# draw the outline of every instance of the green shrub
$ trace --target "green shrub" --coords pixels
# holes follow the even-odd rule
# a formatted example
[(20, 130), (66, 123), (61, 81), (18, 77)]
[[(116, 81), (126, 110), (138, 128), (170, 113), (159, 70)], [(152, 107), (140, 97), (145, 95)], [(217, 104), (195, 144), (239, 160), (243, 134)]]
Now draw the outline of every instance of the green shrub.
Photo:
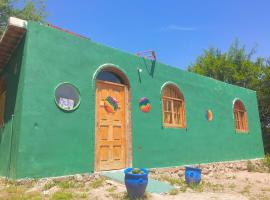
[(264, 160), (263, 159), (263, 164), (264, 164), (266, 168), (267, 166), (267, 168), (270, 173), (270, 154), (266, 154)]

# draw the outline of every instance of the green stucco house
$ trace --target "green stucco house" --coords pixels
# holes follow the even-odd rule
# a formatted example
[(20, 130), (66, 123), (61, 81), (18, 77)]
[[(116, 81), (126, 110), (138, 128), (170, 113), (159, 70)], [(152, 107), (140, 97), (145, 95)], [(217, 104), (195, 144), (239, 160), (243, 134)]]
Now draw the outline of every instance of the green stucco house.
[(0, 176), (15, 178), (60, 176), (81, 173), (91, 173), (95, 171), (122, 169), (130, 166), (152, 168), (259, 158), (264, 156), (256, 93), (257, 92), (228, 84), (163, 64), (157, 61), (154, 52), (146, 52), (146, 57), (123, 52), (94, 42), (86, 38), (50, 25), (10, 18), (0, 44)]

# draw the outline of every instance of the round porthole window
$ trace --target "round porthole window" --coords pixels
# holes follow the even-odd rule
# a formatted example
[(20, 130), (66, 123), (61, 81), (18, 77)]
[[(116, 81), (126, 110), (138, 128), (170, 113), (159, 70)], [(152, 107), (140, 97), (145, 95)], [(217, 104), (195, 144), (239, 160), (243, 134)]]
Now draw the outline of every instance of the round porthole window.
[(55, 101), (59, 108), (66, 111), (72, 111), (76, 109), (79, 106), (80, 102), (80, 94), (77, 88), (71, 84), (69, 83), (62, 83), (58, 85), (55, 90)]

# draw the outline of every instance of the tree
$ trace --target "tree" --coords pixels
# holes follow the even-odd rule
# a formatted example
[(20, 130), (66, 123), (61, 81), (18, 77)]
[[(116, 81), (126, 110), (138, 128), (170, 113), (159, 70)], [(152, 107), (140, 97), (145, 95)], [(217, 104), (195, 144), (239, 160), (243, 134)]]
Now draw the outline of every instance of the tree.
[(27, 1), (19, 0), (0, 0), (0, 34), (1, 36), (6, 26), (7, 19), (11, 16), (17, 17), (21, 19), (28, 20), (32, 20), (37, 21), (44, 22), (45, 18), (46, 18), (47, 14), (45, 11), (45, 0), (35, 0), (37, 1), (31, 0), (25, 0)]
[(270, 58), (267, 59), (259, 57), (255, 59), (252, 58), (256, 52), (254, 48), (249, 51), (247, 51), (244, 45), (240, 45), (239, 41), (237, 39), (231, 46), (228, 51), (222, 53), (219, 49), (215, 48), (210, 48), (204, 51), (203, 55), (198, 57), (195, 63), (194, 63), (188, 67), (188, 71), (194, 72), (203, 75), (208, 76), (221, 81), (236, 85), (254, 90), (257, 92), (258, 103), (259, 107), (260, 118), (264, 142), (265, 151), (270, 153)]

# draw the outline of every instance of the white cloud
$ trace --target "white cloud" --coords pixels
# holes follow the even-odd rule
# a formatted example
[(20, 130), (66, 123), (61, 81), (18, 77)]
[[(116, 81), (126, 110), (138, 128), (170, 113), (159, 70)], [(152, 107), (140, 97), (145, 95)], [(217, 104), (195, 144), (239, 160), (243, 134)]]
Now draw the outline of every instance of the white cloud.
[(162, 29), (162, 31), (196, 31), (198, 30), (197, 27), (190, 27), (175, 25), (171, 25), (167, 26), (168, 27)]

